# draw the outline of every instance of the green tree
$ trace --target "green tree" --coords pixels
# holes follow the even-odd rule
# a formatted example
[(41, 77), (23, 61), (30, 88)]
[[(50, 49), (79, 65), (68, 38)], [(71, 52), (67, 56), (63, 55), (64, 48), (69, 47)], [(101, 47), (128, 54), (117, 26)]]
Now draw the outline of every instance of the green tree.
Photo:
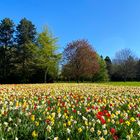
[(103, 58), (104, 57), (96, 56), (98, 57), (99, 69), (100, 70), (96, 73), (97, 74), (93, 76), (93, 81), (108, 81), (109, 80), (108, 77), (108, 73), (106, 68), (106, 64)]
[(18, 25), (16, 29), (17, 29), (16, 36), (16, 40), (19, 46), (20, 45), (27, 44), (33, 42), (37, 41), (36, 40), (36, 30), (35, 25), (33, 25), (31, 21), (30, 21), (25, 18), (23, 18)]
[(106, 62), (106, 66), (108, 73), (110, 79), (111, 79), (112, 69), (112, 64), (111, 60), (109, 56), (106, 56), (104, 60)]
[(136, 67), (136, 78), (139, 82), (140, 80), (140, 58), (137, 62)]
[(12, 52), (12, 48), (14, 40), (13, 33), (14, 35), (14, 25), (13, 21), (8, 18), (6, 18), (2, 20), (0, 24), (0, 70), (1, 80), (5, 82), (7, 81), (7, 77), (9, 76), (11, 68), (10, 70), (10, 64)]
[(57, 53), (57, 51), (58, 47), (56, 43), (57, 43), (57, 38), (53, 37), (53, 36), (50, 31), (49, 31), (47, 27), (45, 27), (43, 31), (43, 32), (38, 35), (37, 43), (39, 47), (38, 48), (37, 54), (36, 57), (36, 63), (38, 67), (42, 70), (43, 70), (44, 74), (44, 82), (50, 81), (50, 77), (54, 80), (57, 76), (58, 73), (59, 61), (61, 58), (61, 54)]
[(36, 40), (36, 30), (35, 25), (33, 25), (31, 21), (30, 21), (25, 18), (23, 18), (18, 25), (16, 29), (17, 30), (16, 33), (17, 50), (18, 63), (17, 66), (18, 71), (20, 71), (22, 76), (22, 81), (24, 82), (28, 82), (29, 78), (32, 73), (31, 72), (32, 69), (31, 68), (34, 57), (34, 53), (36, 50), (36, 44), (35, 46)]

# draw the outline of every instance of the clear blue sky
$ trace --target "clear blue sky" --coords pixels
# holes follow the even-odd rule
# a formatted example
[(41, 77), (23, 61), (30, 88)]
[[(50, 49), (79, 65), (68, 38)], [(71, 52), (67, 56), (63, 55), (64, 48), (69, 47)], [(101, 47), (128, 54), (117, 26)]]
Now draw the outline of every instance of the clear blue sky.
[(0, 20), (6, 17), (12, 18), (15, 23), (18, 23), (21, 18), (25, 17), (30, 20), (36, 25), (38, 32), (42, 30), (43, 25), (48, 25), (55, 36), (59, 37), (59, 45), (62, 51), (64, 47), (65, 47), (67, 43), (73, 40), (84, 38), (88, 39), (90, 43), (94, 46), (95, 50), (101, 55), (105, 56), (108, 55), (113, 59), (115, 52), (123, 48), (129, 48), (133, 50), (138, 57), (140, 57), (140, 0), (1, 0), (0, 5)]

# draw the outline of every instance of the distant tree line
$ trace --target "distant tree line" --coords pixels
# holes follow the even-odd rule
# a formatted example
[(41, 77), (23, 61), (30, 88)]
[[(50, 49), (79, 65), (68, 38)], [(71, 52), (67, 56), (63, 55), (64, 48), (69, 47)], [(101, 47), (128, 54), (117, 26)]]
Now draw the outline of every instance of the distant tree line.
[(105, 59), (96, 52), (91, 44), (87, 40), (83, 39), (70, 42), (65, 48), (63, 53), (58, 53), (58, 38), (54, 37), (46, 26), (41, 33), (37, 33), (35, 25), (30, 21), (24, 18), (16, 25), (10, 18), (6, 18), (0, 21), (0, 83), (38, 83), (60, 81), (78, 81), (76, 82), (90, 81), (94, 82), (97, 81), (106, 81), (110, 80), (115, 81), (120, 81), (135, 80), (140, 81), (140, 60), (134, 56), (130, 49), (123, 49), (119, 52), (118, 52), (113, 60), (110, 59), (108, 55)]
[(105, 58), (106, 66), (110, 80), (113, 81), (140, 81), (140, 59), (139, 59), (135, 56), (131, 50), (126, 48), (127, 49), (123, 49), (117, 52), (114, 59), (111, 62), (111, 60), (108, 56)]

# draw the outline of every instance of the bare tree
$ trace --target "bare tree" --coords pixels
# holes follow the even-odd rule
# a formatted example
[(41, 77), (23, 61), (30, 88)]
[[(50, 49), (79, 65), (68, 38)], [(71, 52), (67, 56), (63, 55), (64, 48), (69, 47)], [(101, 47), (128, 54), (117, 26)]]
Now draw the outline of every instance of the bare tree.
[(132, 51), (129, 49), (123, 49), (119, 51), (116, 54), (115, 58), (113, 62), (115, 69), (114, 68), (114, 73), (118, 75), (122, 79), (125, 81), (129, 79), (130, 80), (134, 79), (136, 76), (136, 58)]

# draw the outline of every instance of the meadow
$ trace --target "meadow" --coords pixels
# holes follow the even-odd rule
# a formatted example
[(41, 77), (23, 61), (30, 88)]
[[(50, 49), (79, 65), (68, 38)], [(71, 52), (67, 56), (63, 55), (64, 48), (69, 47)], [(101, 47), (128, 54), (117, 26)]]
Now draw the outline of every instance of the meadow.
[(9, 85), (0, 85), (0, 140), (127, 140), (140, 140), (140, 87), (132, 85), (133, 86), (120, 86), (121, 84), (115, 86), (111, 83), (105, 84), (79, 83), (81, 84), (69, 83), (70, 84), (62, 83), (53, 84), (29, 84), (15, 85), (17, 84)]

